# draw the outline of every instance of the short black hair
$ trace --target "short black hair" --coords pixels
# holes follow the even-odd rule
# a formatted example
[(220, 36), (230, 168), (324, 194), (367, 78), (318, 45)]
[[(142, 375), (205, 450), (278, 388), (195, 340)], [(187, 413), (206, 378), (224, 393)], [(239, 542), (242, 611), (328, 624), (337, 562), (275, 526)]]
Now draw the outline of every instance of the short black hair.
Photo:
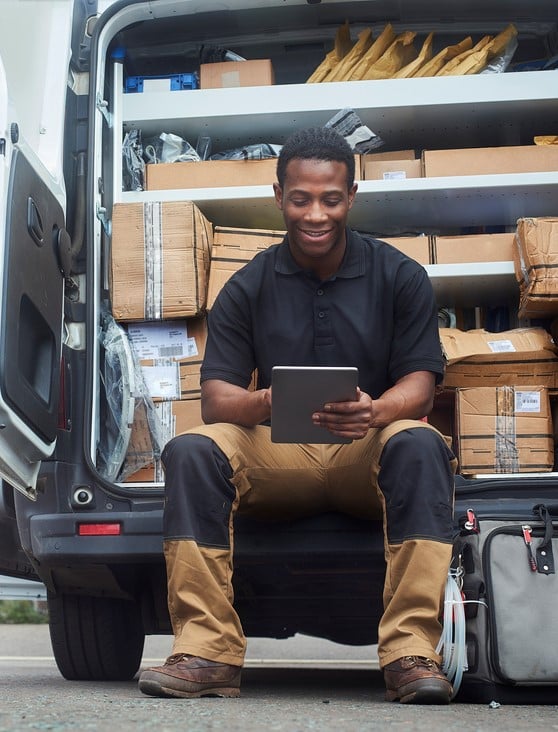
[(288, 138), (282, 148), (277, 163), (277, 179), (281, 189), (284, 185), (287, 165), (291, 160), (296, 159), (330, 161), (335, 161), (343, 163), (347, 166), (347, 185), (349, 190), (354, 185), (355, 165), (354, 153), (344, 137), (330, 127), (312, 127), (296, 131)]

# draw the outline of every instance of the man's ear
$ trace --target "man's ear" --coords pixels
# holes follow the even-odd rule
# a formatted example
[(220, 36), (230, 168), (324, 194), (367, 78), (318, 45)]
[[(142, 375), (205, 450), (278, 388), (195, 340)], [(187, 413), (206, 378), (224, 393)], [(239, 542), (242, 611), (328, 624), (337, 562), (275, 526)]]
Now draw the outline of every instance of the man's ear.
[(349, 190), (349, 210), (352, 206), (358, 189), (358, 184), (354, 183), (352, 187)]
[(282, 199), (283, 201), (283, 190), (279, 184), (280, 183), (273, 183), (273, 187), (275, 199), (276, 204), (280, 211), (283, 207)]

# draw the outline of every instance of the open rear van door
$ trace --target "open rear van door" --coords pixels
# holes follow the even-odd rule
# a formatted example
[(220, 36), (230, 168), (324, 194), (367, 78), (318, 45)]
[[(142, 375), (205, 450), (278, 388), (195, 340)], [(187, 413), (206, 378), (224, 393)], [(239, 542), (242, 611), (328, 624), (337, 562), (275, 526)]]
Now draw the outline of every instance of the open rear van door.
[[(18, 50), (4, 33), (0, 32), (0, 407), (0, 477), (32, 499), (37, 495), (37, 477), (41, 460), (52, 454), (56, 443), (62, 344), (64, 278), (59, 259), (61, 249), (68, 246), (68, 236), (65, 229), (65, 199), (62, 176), (63, 108), (67, 74), (60, 63), (58, 71), (63, 78), (51, 83), (57, 72), (50, 49), (40, 48), (25, 57), (33, 47), (33, 26), (31, 22), (29, 43), (25, 43), (16, 29), (27, 20), (16, 15), (17, 5), (23, 13), (39, 8), (33, 23), (40, 23), (46, 38), (58, 18), (46, 18), (41, 8), (55, 7), (60, 21), (61, 3), (8, 3), (3, 10), (12, 8), (11, 31), (28, 50), (21, 50), (21, 66), (30, 79), (26, 90), (21, 88), (17, 60)], [(48, 42), (51, 51), (55, 49), (56, 38)], [(57, 28), (62, 36), (66, 30), (63, 24)], [(41, 29), (34, 27), (37, 38)]]

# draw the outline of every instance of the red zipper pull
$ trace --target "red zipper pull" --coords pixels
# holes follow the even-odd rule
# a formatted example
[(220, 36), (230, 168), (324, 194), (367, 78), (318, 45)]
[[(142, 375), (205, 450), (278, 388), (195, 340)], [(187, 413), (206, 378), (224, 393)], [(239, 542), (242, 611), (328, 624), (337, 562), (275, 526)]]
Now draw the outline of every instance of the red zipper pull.
[(467, 512), (467, 520), (465, 521), (464, 528), (468, 531), (476, 533), (479, 533), (479, 531), (477, 519), (473, 509), (468, 507)]
[(532, 550), (532, 528), (528, 525), (522, 525), (523, 538), (528, 551), (528, 558), (530, 567), (533, 572), (537, 572), (537, 565)]

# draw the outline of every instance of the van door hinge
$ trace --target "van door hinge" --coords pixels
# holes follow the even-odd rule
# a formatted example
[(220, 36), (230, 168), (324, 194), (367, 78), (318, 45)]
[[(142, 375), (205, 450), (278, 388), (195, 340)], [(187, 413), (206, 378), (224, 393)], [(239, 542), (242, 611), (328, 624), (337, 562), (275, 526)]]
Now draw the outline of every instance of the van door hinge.
[(108, 102), (102, 98), (101, 94), (97, 93), (96, 101), (96, 105), (99, 111), (101, 112), (105, 119), (109, 128), (113, 127), (112, 126), (112, 115), (108, 109)]
[(6, 139), (4, 138), (0, 138), (0, 155), (4, 156), (6, 152)]
[(102, 225), (104, 231), (107, 236), (111, 237), (111, 222), (107, 214), (107, 208), (99, 206), (96, 213), (98, 218)]

